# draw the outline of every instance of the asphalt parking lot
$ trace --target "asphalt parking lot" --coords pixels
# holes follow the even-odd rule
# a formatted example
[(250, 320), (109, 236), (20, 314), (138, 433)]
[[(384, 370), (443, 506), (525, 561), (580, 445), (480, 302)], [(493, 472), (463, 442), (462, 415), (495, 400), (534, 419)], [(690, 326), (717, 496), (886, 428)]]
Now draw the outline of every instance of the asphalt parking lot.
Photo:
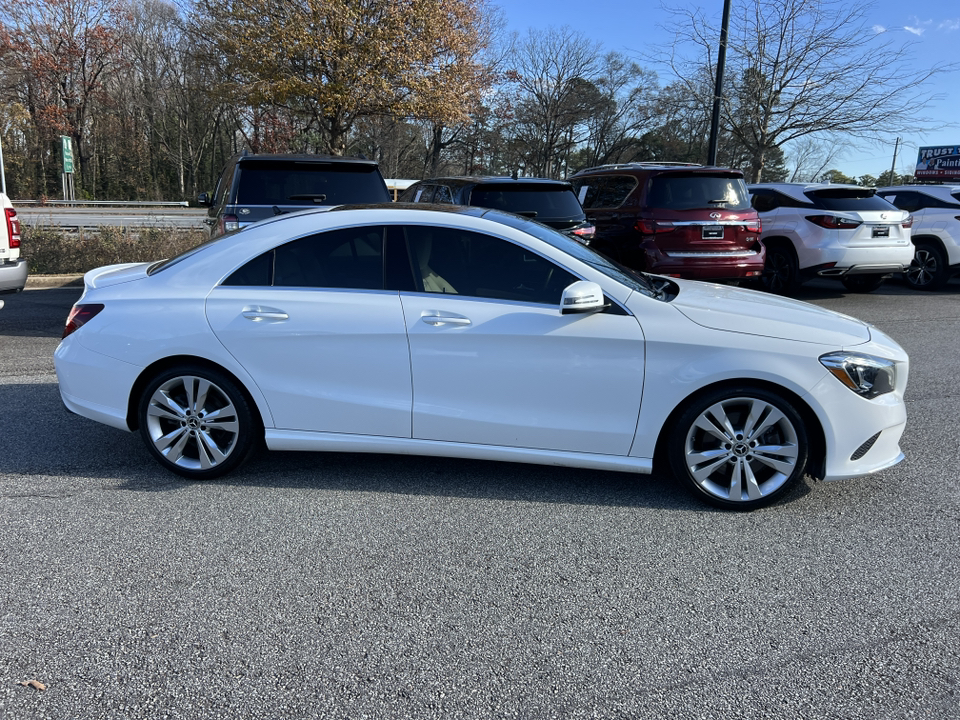
[(85, 718), (933, 718), (960, 718), (960, 279), (942, 293), (920, 295), (892, 282), (870, 295), (844, 295), (840, 283), (816, 282), (804, 287), (799, 298), (874, 323), (902, 344), (912, 357), (904, 463), (875, 476), (839, 483), (808, 482), (779, 504), (750, 514), (725, 513), (700, 505), (667, 478), (460, 460), (340, 454), (263, 453), (227, 479), (204, 483), (180, 482), (154, 464), (137, 437), (67, 414), (59, 399), (51, 356), (78, 288), (31, 289), (4, 299), (0, 328), (0, 718)]

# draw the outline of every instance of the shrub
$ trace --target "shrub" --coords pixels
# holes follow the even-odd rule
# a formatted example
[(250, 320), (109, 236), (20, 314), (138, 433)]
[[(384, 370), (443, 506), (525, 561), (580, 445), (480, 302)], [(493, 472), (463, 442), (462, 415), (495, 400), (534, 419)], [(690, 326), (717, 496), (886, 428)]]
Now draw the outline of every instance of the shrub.
[(22, 254), (28, 260), (29, 272), (33, 274), (70, 274), (83, 273), (96, 267), (118, 263), (155, 261), (170, 257), (204, 242), (208, 235), (202, 230), (175, 230), (159, 228), (132, 228), (112, 226), (104, 226), (95, 231), (65, 232), (59, 229), (45, 227), (23, 226)]

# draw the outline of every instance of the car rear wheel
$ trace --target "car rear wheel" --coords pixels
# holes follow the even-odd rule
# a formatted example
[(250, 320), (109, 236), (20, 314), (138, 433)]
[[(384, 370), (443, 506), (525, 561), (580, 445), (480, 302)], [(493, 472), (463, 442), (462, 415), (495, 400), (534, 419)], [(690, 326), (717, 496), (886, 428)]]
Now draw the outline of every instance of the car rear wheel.
[(772, 392), (759, 388), (740, 387), (720, 390), (699, 398), (686, 408), (677, 421), (667, 443), (668, 458), (673, 472), (696, 496), (712, 505), (726, 509), (751, 510), (770, 504), (787, 492), (804, 474), (808, 453), (808, 436), (801, 416), (789, 402)]
[(790, 294), (796, 291), (801, 283), (796, 255), (792, 248), (782, 244), (775, 244), (766, 249), (766, 260), (762, 278), (763, 288), (769, 292), (780, 294)]
[(167, 469), (189, 479), (202, 480), (218, 477), (238, 467), (253, 451), (255, 444), (256, 422), (247, 399), (232, 380), (222, 373), (202, 367), (181, 367), (168, 370), (160, 374), (147, 385), (140, 401), (139, 420), (141, 435), (149, 451)]
[(950, 272), (946, 265), (944, 255), (936, 245), (928, 242), (916, 241), (915, 257), (904, 273), (904, 279), (907, 285), (916, 290), (937, 290), (945, 286), (950, 277)]
[(862, 293), (872, 292), (878, 289), (883, 283), (886, 276), (882, 274), (862, 274), (858, 275), (851, 275), (842, 277), (841, 280), (845, 288), (851, 292)]

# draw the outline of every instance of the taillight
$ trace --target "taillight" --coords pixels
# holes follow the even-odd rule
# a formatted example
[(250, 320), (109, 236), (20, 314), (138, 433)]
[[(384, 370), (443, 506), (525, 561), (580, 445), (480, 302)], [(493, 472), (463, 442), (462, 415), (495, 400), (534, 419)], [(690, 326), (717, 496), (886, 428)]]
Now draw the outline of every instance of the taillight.
[(595, 225), (586, 224), (577, 227), (571, 230), (572, 234), (584, 240), (590, 240), (595, 234)]
[(667, 221), (663, 221), (659, 222), (651, 219), (640, 219), (635, 224), (635, 229), (642, 234), (653, 234), (674, 231), (674, 223)]
[(760, 234), (762, 231), (762, 224), (760, 219), (745, 222), (743, 226), (744, 231), (748, 233), (755, 233)]
[(72, 307), (67, 319), (61, 340), (77, 330), (94, 317), (104, 308), (104, 304), (79, 304)]
[(814, 215), (812, 216), (805, 216), (807, 220), (821, 227), (828, 229), (848, 229), (855, 228), (861, 225), (863, 221), (844, 218), (831, 215)]
[(10, 249), (19, 248), (21, 244), (21, 228), (20, 221), (15, 210), (11, 208), (6, 208), (5, 213)]
[(239, 218), (235, 215), (226, 214), (221, 217), (220, 228), (222, 233), (232, 232), (239, 229)]
[(901, 226), (906, 229), (911, 228), (914, 223), (914, 219), (912, 215), (909, 215), (901, 224)]

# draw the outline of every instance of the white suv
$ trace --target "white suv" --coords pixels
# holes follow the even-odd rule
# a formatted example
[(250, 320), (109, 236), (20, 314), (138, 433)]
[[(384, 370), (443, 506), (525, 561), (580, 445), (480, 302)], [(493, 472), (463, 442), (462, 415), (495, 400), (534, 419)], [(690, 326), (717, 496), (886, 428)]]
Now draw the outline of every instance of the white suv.
[(748, 185), (753, 207), (758, 211), (762, 226), (761, 239), (767, 250), (763, 280), (766, 290), (784, 294), (794, 292), (805, 279), (816, 276), (840, 278), (847, 290), (868, 293), (878, 288), (885, 278), (908, 267), (915, 257), (911, 237), (912, 218), (909, 213), (899, 209), (877, 195), (875, 189), (851, 185), (786, 183)]
[(20, 257), (20, 245), (21, 237), (20, 222), (16, 212), (6, 195), (0, 192), (0, 293), (20, 292), (24, 287), (27, 277), (27, 261)]
[(917, 185), (880, 188), (877, 193), (900, 209), (911, 213), (914, 219), (912, 239), (915, 247), (915, 257), (904, 273), (904, 279), (911, 288), (923, 290), (935, 290), (944, 287), (951, 277), (960, 271), (960, 194), (960, 186), (948, 186)]

